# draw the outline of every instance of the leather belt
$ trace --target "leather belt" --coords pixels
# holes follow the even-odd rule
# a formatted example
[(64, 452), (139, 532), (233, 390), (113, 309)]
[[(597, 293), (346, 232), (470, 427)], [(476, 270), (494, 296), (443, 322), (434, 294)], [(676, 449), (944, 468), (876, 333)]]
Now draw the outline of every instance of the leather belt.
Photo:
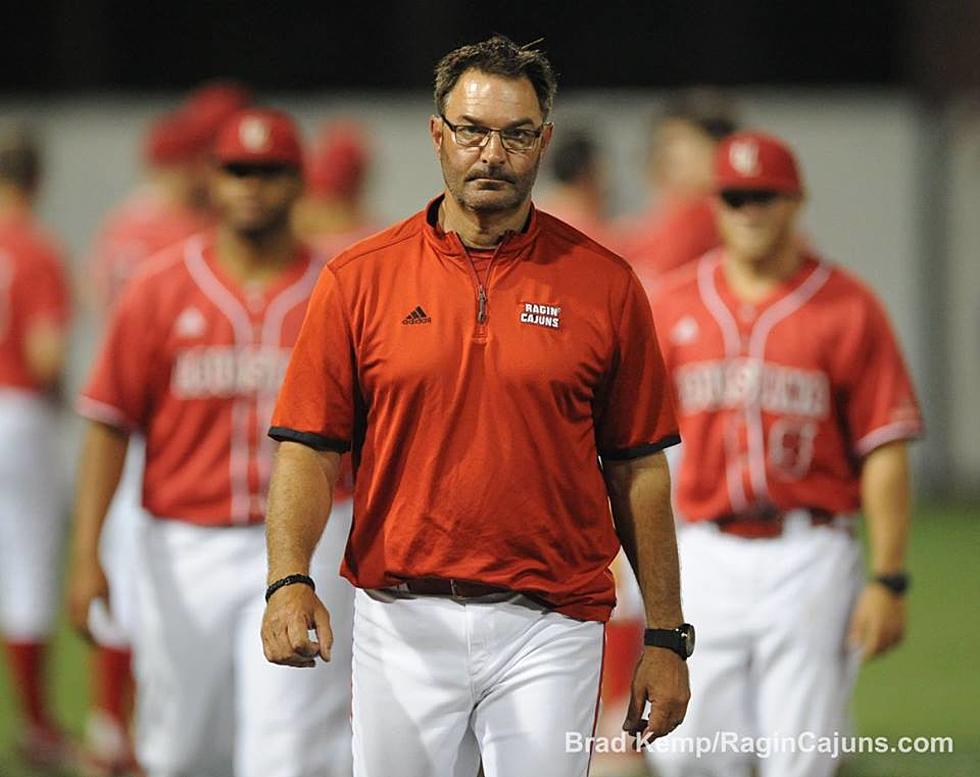
[(726, 516), (712, 521), (721, 532), (751, 539), (767, 539), (779, 537), (783, 534), (786, 518), (793, 515), (806, 514), (812, 526), (825, 526), (832, 525), (835, 521), (835, 516), (827, 511), (819, 510), (794, 510), (789, 512), (781, 513), (777, 511), (743, 515), (736, 515)]
[(409, 578), (394, 588), (418, 595), (446, 596), (456, 599), (471, 599), (495, 595), (516, 593), (509, 589), (476, 582), (442, 578)]

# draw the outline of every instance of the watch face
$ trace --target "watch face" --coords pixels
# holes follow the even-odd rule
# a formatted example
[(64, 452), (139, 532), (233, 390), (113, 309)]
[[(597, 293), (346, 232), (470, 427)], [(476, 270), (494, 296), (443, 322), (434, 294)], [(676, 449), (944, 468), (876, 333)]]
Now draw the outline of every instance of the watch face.
[(694, 627), (690, 624), (682, 624), (678, 629), (680, 633), (685, 652), (688, 657), (692, 655), (694, 651), (696, 639), (696, 635)]

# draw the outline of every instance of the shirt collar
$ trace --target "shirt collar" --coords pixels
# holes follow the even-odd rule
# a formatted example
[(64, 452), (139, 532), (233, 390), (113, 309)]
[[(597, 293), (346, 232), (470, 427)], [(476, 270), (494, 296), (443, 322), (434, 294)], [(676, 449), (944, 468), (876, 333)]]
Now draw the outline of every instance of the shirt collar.
[[(459, 257), (465, 257), (466, 249), (456, 232), (445, 232), (438, 224), (438, 210), (446, 194), (441, 194), (429, 201), (424, 210), (423, 230), (428, 241), (435, 249), (444, 254)], [(532, 203), (523, 229), (519, 232), (507, 232), (497, 248), (497, 258), (512, 257), (518, 255), (535, 241), (540, 227), (539, 218), (535, 207)]]

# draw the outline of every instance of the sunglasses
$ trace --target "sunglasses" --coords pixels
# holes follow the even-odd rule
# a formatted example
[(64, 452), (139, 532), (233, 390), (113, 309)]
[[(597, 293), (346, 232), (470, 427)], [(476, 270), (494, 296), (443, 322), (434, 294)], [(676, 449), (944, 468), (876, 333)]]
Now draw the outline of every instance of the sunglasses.
[(725, 190), (719, 193), (721, 198), (727, 206), (734, 209), (738, 209), (748, 205), (768, 205), (781, 195), (778, 192), (770, 190)]
[(295, 169), (292, 166), (274, 163), (229, 163), (221, 166), (224, 172), (236, 178), (246, 178), (254, 176), (265, 179), (274, 178), (283, 175), (295, 173)]

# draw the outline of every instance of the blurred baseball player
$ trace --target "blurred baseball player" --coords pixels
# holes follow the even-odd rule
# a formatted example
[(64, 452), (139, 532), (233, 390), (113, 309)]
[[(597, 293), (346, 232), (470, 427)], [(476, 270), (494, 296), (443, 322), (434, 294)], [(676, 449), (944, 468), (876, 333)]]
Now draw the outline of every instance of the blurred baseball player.
[(329, 259), (358, 240), (378, 231), (365, 201), (365, 189), (371, 161), (365, 128), (350, 120), (337, 120), (323, 126), (312, 148), (306, 171), (306, 191), (295, 212), (295, 222), (298, 233), (320, 254)]
[(264, 436), (281, 378), (321, 264), (292, 236), (289, 211), (302, 191), (302, 156), (299, 135), (287, 115), (269, 110), (245, 110), (230, 121), (217, 138), (210, 192), (219, 220), (217, 231), (194, 237), (156, 258), (123, 292), (80, 406), (89, 420), (80, 467), (69, 610), (75, 626), (85, 632), (92, 600), (110, 596), (97, 548), (107, 507), (116, 488), (130, 433), (140, 432), (147, 440), (142, 504), (151, 517), (142, 528), (134, 648), (137, 688), (137, 747), (140, 764), (150, 777), (197, 775), (274, 776), (346, 775), (350, 770), (349, 673), (342, 656), (348, 650), (352, 588), (336, 574), (348, 516), (338, 515), (338, 538), (326, 538), (314, 561), (338, 619), (337, 663), (304, 675), (265, 663), (259, 638), (265, 546), (262, 526), (273, 445)]
[[(675, 390), (684, 444), (676, 494), (678, 510), (687, 523), (679, 537), (685, 609), (700, 625), (697, 672), (692, 673), (693, 701), (680, 735), (714, 738), (718, 731), (749, 737), (829, 736), (847, 730), (845, 716), (860, 651), (866, 659), (894, 647), (904, 632), (905, 553), (909, 518), (909, 490), (906, 442), (922, 433), (922, 423), (910, 380), (884, 310), (872, 293), (851, 275), (800, 248), (795, 231), (805, 192), (794, 155), (782, 140), (760, 133), (739, 133), (719, 145), (715, 169), (716, 209), (724, 246), (662, 284), (652, 301), (657, 330)], [(748, 775), (753, 767), (761, 777), (823, 777), (836, 771), (833, 759), (803, 742), (796, 752), (777, 750), (761, 759), (729, 750), (702, 756), (654, 751), (653, 758), (661, 775)], [(864, 583), (854, 515), (860, 508), (868, 523), (871, 581)]]
[(46, 650), (58, 605), (59, 563), (67, 524), (55, 402), (65, 355), (70, 298), (59, 249), (34, 221), (32, 209), (40, 178), (40, 154), (34, 138), (25, 128), (0, 128), (0, 438), (5, 442), (0, 461), (0, 635), (4, 641), (11, 683), (21, 716), (18, 743), (25, 760), (37, 766), (61, 764), (68, 755), (64, 740), (55, 723), (45, 695)]
[[(331, 618), (313, 588), (308, 561), (327, 519), (340, 453), (352, 447), (356, 464), (355, 517), (342, 571), (356, 586), (353, 679), (354, 773), (360, 777), (475, 775), (481, 758), (486, 777), (580, 777), (587, 771), (599, 689), (604, 623), (615, 602), (610, 566), (622, 542), (641, 580), (651, 645), (637, 666), (627, 728), (664, 736), (684, 717), (691, 629), (681, 623), (669, 478), (661, 449), (678, 441), (649, 308), (638, 281), (624, 261), (560, 221), (534, 209), (529, 196), (553, 129), (548, 120), (556, 84), (545, 55), (498, 36), (448, 53), (436, 67), (436, 108), (429, 127), (447, 189), (416, 215), (343, 252), (329, 264), (318, 283), (277, 404), (271, 435), (282, 442), (270, 491), (268, 605), (262, 629), (266, 654), (275, 663), (304, 666), (330, 654)], [(647, 699), (653, 703), (648, 722), (641, 719)]]
[(734, 131), (736, 126), (730, 105), (719, 96), (709, 92), (696, 91), (684, 95), (672, 103), (658, 120), (654, 129), (648, 173), (649, 180), (655, 201), (648, 211), (624, 225), (620, 244), (624, 255), (631, 263), (647, 289), (652, 289), (662, 275), (696, 260), (707, 251), (719, 245), (720, 240), (710, 200), (714, 154), (718, 142)]
[(611, 237), (606, 211), (606, 189), (605, 170), (597, 143), (591, 133), (581, 129), (561, 132), (549, 150), (550, 168), (555, 184), (540, 207), (551, 214), (604, 245), (610, 245)]
[[(181, 107), (153, 121), (142, 144), (146, 176), (140, 187), (108, 215), (90, 252), (92, 286), (89, 296), (100, 316), (106, 316), (127, 282), (153, 255), (212, 226), (213, 218), (206, 191), (211, 149), (220, 127), (250, 99), (244, 88), (223, 84), (207, 85), (192, 93)], [(112, 503), (102, 543), (102, 559), (114, 592), (111, 614), (101, 600), (94, 603), (89, 624), (98, 646), (93, 655), (91, 706), (86, 722), (85, 738), (87, 767), (93, 775), (127, 771), (133, 762), (129, 733), (129, 714), (132, 693), (130, 639), (136, 607), (134, 576), (139, 565), (137, 537), (142, 513), (140, 498), (144, 452), (141, 436), (132, 436), (122, 479)]]

